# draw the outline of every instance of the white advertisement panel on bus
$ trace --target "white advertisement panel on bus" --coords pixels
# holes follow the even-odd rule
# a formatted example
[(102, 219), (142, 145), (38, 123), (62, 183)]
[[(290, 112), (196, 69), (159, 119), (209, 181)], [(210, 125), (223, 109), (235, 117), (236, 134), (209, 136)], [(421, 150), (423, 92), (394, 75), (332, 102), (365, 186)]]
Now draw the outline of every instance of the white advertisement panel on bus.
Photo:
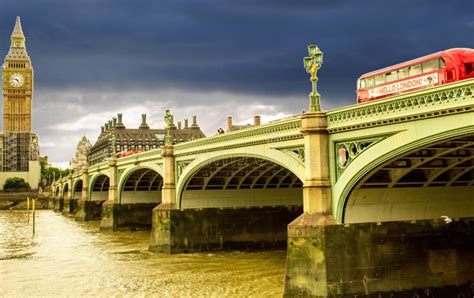
[(438, 77), (438, 73), (433, 73), (415, 78), (412, 78), (400, 81), (371, 89), (368, 90), (368, 97), (371, 98), (377, 97), (393, 93), (396, 93), (412, 89), (429, 86), (432, 86), (438, 83), (439, 79)]

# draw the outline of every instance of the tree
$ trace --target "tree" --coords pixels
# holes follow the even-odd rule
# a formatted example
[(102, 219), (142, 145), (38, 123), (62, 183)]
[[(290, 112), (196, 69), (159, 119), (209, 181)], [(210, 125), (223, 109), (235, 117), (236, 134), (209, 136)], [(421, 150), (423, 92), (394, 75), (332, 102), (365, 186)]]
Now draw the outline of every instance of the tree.
[(70, 173), (70, 169), (64, 169), (64, 170), (59, 168), (50, 166), (48, 167), (45, 162), (44, 160), (40, 160), (41, 172), (41, 181), (46, 181), (46, 184), (43, 185), (43, 187), (48, 186), (54, 181), (52, 180), (56, 181), (62, 177), (66, 177)]
[(26, 191), (31, 189), (31, 188), (28, 182), (26, 182), (23, 178), (17, 177), (11, 177), (7, 179), (6, 180), (3, 187), (4, 191), (13, 190)]

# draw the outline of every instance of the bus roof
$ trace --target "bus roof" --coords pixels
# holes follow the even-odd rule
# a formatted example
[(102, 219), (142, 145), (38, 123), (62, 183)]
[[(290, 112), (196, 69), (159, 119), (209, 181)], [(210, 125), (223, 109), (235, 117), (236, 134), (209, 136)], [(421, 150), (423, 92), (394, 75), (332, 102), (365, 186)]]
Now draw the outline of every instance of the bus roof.
[(474, 49), (466, 48), (453, 48), (446, 50), (442, 51), (431, 54), (414, 59), (380, 69), (370, 72), (364, 74), (359, 77), (359, 79), (373, 76), (389, 72), (394, 70), (403, 68), (412, 65), (424, 62), (429, 60), (435, 58), (454, 55), (464, 54), (468, 54), (474, 58)]

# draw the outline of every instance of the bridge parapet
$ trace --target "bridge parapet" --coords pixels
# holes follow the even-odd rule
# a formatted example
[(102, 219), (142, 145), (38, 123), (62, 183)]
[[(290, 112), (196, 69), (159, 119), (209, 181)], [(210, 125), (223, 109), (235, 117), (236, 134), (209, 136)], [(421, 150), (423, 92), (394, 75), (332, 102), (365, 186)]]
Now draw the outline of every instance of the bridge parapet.
[[(120, 167), (124, 167), (135, 164), (138, 162), (142, 162), (155, 161), (161, 159), (162, 159), (161, 152), (161, 148), (157, 149), (155, 149), (132, 155), (125, 157), (124, 157), (117, 159), (117, 165), (120, 169)], [(102, 164), (106, 165), (106, 162)]]
[(248, 128), (192, 141), (178, 144), (174, 146), (175, 150), (175, 156), (179, 156), (195, 154), (211, 151), (215, 149), (221, 150), (226, 149), (230, 149), (239, 147), (252, 146), (269, 143), (271, 143), (304, 138), (300, 132), (301, 128), (301, 120), (299, 115), (276, 122), (272, 122), (264, 125)]
[(362, 104), (358, 104), (327, 112), (328, 118), (328, 129), (329, 133), (333, 133), (376, 126), (387, 125), (426, 118), (440, 117), (445, 115), (472, 111), (474, 103), (474, 79), (471, 79), (444, 85), (439, 87), (425, 89), (417, 92), (392, 97), (387, 99), (374, 101)]

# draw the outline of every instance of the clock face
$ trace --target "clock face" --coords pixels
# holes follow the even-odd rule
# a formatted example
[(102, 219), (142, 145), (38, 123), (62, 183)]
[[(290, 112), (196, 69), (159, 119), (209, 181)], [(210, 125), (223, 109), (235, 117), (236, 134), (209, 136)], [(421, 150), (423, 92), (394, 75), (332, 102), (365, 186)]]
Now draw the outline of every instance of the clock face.
[(25, 79), (23, 75), (19, 73), (14, 73), (10, 76), (9, 81), (9, 82), (12, 87), (20, 87), (24, 85)]

